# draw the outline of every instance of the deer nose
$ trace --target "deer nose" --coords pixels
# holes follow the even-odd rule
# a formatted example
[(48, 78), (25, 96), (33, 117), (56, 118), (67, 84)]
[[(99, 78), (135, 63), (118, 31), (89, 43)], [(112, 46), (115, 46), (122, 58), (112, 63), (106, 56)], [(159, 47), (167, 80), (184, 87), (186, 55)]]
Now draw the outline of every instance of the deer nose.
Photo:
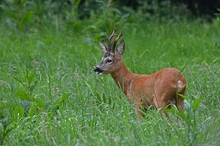
[(99, 74), (103, 72), (103, 70), (96, 66), (94, 69), (94, 72), (98, 72), (96, 73)]
[(94, 66), (94, 71), (97, 72), (101, 72), (102, 70), (96, 66), (95, 68)]

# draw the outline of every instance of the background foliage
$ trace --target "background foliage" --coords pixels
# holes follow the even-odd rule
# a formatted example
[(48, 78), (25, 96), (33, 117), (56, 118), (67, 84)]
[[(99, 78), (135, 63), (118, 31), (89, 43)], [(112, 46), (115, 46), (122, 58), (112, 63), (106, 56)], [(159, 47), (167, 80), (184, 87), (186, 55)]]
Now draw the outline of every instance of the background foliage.
[[(219, 14), (209, 17), (203, 15), (200, 9), (202, 1), (188, 1), (184, 3), (180, 1), (161, 0), (147, 1), (137, 0), (118, 1), (104, 0), (97, 1), (85, 0), (67, 0), (61, 1), (45, 0), (6, 0), (1, 2), (0, 43), (0, 144), (11, 145), (147, 145), (195, 145), (220, 145), (219, 95), (220, 57), (220, 19)], [(127, 44), (123, 60), (132, 72), (150, 74), (164, 67), (174, 67), (182, 71), (187, 79), (187, 89), (185, 114), (180, 114), (174, 107), (170, 112), (173, 123), (168, 122), (158, 115), (156, 110), (149, 110), (143, 122), (138, 122), (131, 105), (121, 91), (115, 85), (110, 76), (97, 76), (92, 70), (93, 66), (98, 64), (103, 54), (98, 44), (99, 41), (105, 41), (105, 36), (114, 29), (123, 31), (123, 38)], [(189, 6), (190, 2), (194, 8), (197, 4), (196, 15)], [(175, 114), (181, 116), (182, 122), (176, 120)]]
[[(93, 0), (64, 0), (62, 1), (58, 0), (52, 1), (54, 0), (31, 0), (6, 0), (4, 1), (0, 1), (0, 9), (2, 13), (2, 17), (9, 28), (16, 32), (20, 32), (28, 33), (37, 31), (49, 27), (48, 25), (55, 27), (60, 30), (66, 29), (72, 29), (77, 32), (83, 30), (82, 25), (82, 20), (84, 20), (83, 23), (88, 23), (88, 29), (96, 30), (99, 32), (104, 29), (110, 29), (107, 27), (117, 26), (119, 21), (122, 22), (130, 22), (134, 23), (153, 20), (162, 22), (168, 20), (179, 21), (186, 18), (193, 18), (197, 17), (210, 16), (206, 18), (214, 17), (220, 5), (219, 1), (211, 1), (212, 5), (209, 1), (182, 1), (160, 0), (147, 1), (139, 0), (135, 1), (131, 0), (122, 1), (104, 0), (98, 0), (94, 2)], [(60, 22), (66, 22), (61, 24)]]

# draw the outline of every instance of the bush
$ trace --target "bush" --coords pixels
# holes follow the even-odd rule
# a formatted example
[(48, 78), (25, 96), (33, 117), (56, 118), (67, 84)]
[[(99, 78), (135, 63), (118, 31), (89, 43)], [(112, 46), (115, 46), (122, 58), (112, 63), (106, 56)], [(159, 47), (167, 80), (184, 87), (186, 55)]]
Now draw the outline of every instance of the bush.
[(95, 1), (89, 0), (85, 1), (77, 0), (54, 1), (50, 0), (43, 1), (39, 0), (35, 1), (22, 0), (24, 1), (11, 0), (7, 0), (1, 3), (1, 9), (5, 15), (6, 23), (9, 28), (17, 33), (21, 32), (26, 34), (50, 27), (55, 27), (57, 31), (59, 30), (68, 29), (73, 30), (74, 33), (81, 33), (86, 27), (86, 31), (97, 32), (110, 31), (114, 29), (124, 25), (124, 23), (135, 23), (142, 22), (147, 20), (162, 21), (170, 20), (177, 21), (184, 19), (189, 13), (187, 10), (185, 5), (173, 5), (170, 0), (159, 1), (159, 0), (152, 1), (148, 0), (149, 1), (138, 0), (136, 4), (136, 8), (131, 7), (128, 2), (121, 1), (103, 0)]

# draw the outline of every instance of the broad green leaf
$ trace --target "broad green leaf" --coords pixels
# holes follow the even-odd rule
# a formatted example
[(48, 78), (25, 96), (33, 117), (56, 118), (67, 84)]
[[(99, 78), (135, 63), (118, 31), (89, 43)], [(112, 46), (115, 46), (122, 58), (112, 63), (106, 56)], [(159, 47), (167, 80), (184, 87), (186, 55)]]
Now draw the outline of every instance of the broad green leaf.
[(199, 97), (201, 98), (196, 98), (192, 104), (192, 108), (193, 110), (197, 110), (199, 105), (202, 101), (203, 97)]
[(32, 101), (36, 103), (38, 107), (43, 108), (44, 108), (44, 101), (43, 103), (40, 99), (36, 98), (32, 98)]
[(30, 90), (32, 93), (35, 88), (38, 82), (39, 81), (35, 81), (34, 86), (33, 84), (30, 88)]
[(20, 117), (24, 117), (24, 109), (25, 108), (21, 107), (21, 105), (17, 105), (17, 107), (16, 105), (13, 112), (14, 116), (14, 119), (16, 119)]
[(59, 109), (59, 105), (60, 107), (63, 103), (71, 94), (64, 94), (57, 102), (53, 104), (53, 108), (57, 109), (58, 107)]
[(187, 120), (187, 116), (185, 114), (178, 111), (175, 113), (184, 120)]
[(29, 98), (26, 93), (25, 91), (19, 90), (17, 91), (16, 91), (15, 95), (21, 99), (22, 100), (28, 100)]
[(67, 99), (71, 94), (71, 93), (67, 94), (65, 94), (61, 97), (61, 101), (62, 99), (63, 101)]
[(12, 108), (16, 105), (14, 104), (8, 104), (4, 105), (0, 105), (0, 109)]
[(39, 112), (39, 111), (36, 104), (32, 104), (29, 110), (28, 116), (33, 116), (38, 114)]
[(186, 96), (182, 94), (178, 94), (178, 96), (179, 96), (185, 99), (185, 100), (189, 101), (189, 98)]
[(60, 99), (58, 102), (58, 104), (60, 107), (63, 103), (71, 94), (70, 93), (68, 94), (64, 94)]
[(185, 114), (183, 113), (182, 113), (176, 109), (172, 109), (168, 110), (169, 112), (179, 116), (180, 117), (184, 120), (188, 119), (187, 118)]
[(193, 110), (197, 110), (199, 103), (200, 100), (197, 98), (197, 100), (196, 98), (192, 104), (192, 108)]
[(28, 83), (31, 84), (35, 76), (34, 75), (30, 75), (26, 78), (28, 79)]
[(33, 18), (33, 12), (31, 11), (27, 12), (26, 12), (23, 18), (23, 23), (29, 23)]

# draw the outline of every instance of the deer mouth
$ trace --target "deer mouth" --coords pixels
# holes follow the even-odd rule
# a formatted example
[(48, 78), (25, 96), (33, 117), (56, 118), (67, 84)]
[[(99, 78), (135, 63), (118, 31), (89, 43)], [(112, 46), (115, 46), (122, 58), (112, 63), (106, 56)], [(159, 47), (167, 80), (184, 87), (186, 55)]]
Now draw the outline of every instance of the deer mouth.
[(103, 74), (103, 70), (99, 69), (101, 68), (95, 67), (94, 70), (98, 75), (102, 75)]

